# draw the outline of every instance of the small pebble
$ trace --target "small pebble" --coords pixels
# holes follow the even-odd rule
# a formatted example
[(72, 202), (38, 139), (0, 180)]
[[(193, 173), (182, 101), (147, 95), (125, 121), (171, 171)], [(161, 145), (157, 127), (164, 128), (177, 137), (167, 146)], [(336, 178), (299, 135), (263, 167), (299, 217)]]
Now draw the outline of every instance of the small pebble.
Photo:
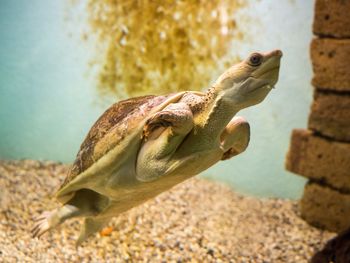
[(107, 227), (103, 229), (100, 231), (101, 236), (108, 236), (112, 233), (113, 229), (113, 227)]

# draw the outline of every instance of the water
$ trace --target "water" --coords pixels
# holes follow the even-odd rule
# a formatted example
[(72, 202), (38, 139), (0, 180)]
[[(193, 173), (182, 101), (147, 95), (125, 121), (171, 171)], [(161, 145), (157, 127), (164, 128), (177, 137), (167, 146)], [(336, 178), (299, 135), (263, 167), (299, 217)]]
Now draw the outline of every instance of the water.
[[(0, 158), (13, 159), (29, 158), (34, 159), (47, 159), (65, 162), (72, 162), (82, 140), (91, 125), (110, 103), (116, 99), (111, 96), (108, 100), (100, 100), (95, 85), (95, 80), (88, 65), (95, 48), (68, 34), (79, 32), (84, 25), (71, 23), (64, 19), (67, 3), (40, 0), (29, 1), (1, 1), (0, 8)], [(250, 146), (246, 152), (230, 161), (222, 162), (204, 173), (209, 178), (227, 182), (239, 191), (262, 196), (275, 196), (296, 198), (300, 196), (304, 180), (284, 170), (284, 159), (288, 148), (291, 129), (298, 127), (306, 127), (307, 114), (311, 100), (312, 88), (310, 84), (311, 70), (309, 55), (309, 43), (312, 37), (311, 26), (313, 5), (313, 1), (283, 1), (258, 1), (249, 7), (249, 15), (256, 18), (246, 25), (246, 33), (250, 40), (238, 47), (233, 47), (243, 58), (252, 51), (279, 48), (284, 52), (279, 83), (262, 104), (240, 112), (251, 123), (252, 135)]]

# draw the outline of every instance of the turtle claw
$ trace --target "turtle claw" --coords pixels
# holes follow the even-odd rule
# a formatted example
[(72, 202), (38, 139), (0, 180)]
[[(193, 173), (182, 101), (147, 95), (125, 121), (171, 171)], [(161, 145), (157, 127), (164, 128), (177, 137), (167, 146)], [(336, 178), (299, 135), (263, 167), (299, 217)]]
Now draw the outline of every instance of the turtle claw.
[(172, 115), (172, 113), (168, 111), (163, 111), (155, 114), (154, 116), (147, 120), (143, 131), (143, 135), (142, 137), (147, 139), (150, 135), (153, 132), (159, 128), (164, 128), (169, 127), (173, 125), (171, 121)]
[(40, 215), (38, 217), (34, 218), (34, 221), (37, 222), (47, 218), (51, 213), (52, 212), (46, 211), (44, 212)]
[(35, 223), (36, 222), (34, 226), (31, 231), (33, 238), (37, 237), (39, 238), (51, 228), (49, 221), (49, 219), (52, 214), (51, 212), (46, 211), (39, 216), (34, 219)]

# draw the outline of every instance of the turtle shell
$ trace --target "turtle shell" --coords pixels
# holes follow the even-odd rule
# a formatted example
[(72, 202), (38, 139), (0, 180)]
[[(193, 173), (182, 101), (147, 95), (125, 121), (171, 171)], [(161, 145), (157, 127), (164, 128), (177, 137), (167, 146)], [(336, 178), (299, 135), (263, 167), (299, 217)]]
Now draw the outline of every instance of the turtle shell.
[(182, 97), (183, 93), (182, 91), (181, 93), (171, 94), (163, 96), (155, 96), (151, 95), (127, 99), (114, 104), (102, 114), (92, 127), (81, 145), (80, 149), (72, 166), (57, 193), (56, 197), (60, 197), (62, 195), (61, 190), (67, 187), (72, 180), (85, 171), (119, 144), (134, 130), (140, 126), (150, 113), (163, 103), (165, 108), (167, 103), (175, 102)]

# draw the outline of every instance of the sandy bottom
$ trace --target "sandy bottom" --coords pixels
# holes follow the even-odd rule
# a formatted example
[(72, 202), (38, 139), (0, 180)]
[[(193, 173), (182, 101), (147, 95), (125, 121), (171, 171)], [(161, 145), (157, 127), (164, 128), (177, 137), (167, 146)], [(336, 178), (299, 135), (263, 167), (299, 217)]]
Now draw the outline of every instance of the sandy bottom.
[(225, 186), (202, 179), (192, 179), (180, 185), (139, 207), (135, 208), (111, 221), (109, 225), (114, 229), (109, 236), (95, 235), (76, 250), (75, 241), (78, 235), (80, 220), (71, 220), (38, 239), (31, 238), (30, 230), (33, 224), (32, 220), (43, 211), (55, 208), (58, 204), (50, 198), (64, 178), (66, 166), (50, 162), (26, 161), (1, 161), (0, 169), (0, 261), (12, 262), (158, 262), (306, 262), (316, 250), (335, 234), (313, 228), (298, 217), (296, 202), (273, 199), (265, 200), (239, 195)]

